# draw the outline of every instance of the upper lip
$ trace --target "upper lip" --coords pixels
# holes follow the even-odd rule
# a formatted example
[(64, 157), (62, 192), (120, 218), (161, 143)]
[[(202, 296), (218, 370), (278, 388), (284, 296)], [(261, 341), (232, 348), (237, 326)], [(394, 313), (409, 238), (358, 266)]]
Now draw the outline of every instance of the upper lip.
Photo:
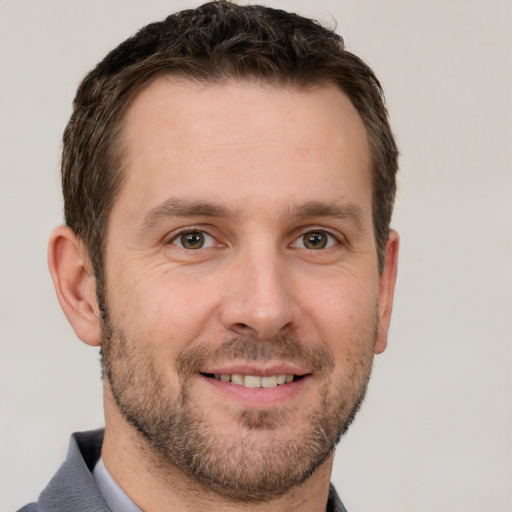
[(209, 367), (200, 370), (200, 373), (217, 375), (226, 374), (230, 375), (234, 374), (238, 374), (264, 377), (282, 374), (289, 375), (303, 376), (311, 373), (311, 371), (303, 367), (290, 363), (282, 363), (270, 362), (267, 364), (261, 363), (248, 362), (244, 363), (235, 363)]

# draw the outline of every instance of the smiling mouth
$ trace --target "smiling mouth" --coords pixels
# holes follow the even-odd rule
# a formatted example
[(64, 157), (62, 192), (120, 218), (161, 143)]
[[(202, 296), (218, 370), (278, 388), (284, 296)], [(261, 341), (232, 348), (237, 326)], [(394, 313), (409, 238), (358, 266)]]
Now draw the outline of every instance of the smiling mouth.
[(282, 374), (263, 376), (259, 376), (239, 374), (221, 374), (201, 373), (203, 376), (227, 383), (243, 386), (247, 388), (273, 388), (294, 382), (306, 376), (304, 375)]

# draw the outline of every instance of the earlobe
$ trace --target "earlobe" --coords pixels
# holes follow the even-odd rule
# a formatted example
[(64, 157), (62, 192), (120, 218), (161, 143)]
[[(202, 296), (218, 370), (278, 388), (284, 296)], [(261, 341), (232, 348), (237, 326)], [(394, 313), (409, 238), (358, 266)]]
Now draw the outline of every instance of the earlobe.
[(399, 246), (399, 236), (396, 231), (391, 230), (388, 236), (388, 240), (386, 244), (383, 267), (379, 280), (378, 328), (375, 350), (376, 354), (382, 353), (385, 349), (387, 345), (387, 336), (390, 324), (397, 273), (397, 269)]
[(100, 345), (101, 341), (99, 315), (96, 297), (96, 283), (84, 245), (71, 229), (66, 226), (60, 226), (54, 230), (50, 238), (48, 250), (48, 264), (59, 302), (69, 322), (77, 335), (84, 343), (95, 346)]

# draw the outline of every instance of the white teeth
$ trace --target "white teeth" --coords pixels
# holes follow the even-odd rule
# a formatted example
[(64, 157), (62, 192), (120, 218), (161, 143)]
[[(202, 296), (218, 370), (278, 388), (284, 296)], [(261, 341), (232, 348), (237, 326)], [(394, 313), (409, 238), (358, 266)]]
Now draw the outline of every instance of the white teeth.
[(268, 388), (277, 386), (277, 376), (275, 375), (273, 376), (269, 376), (261, 377), (261, 387)]
[(272, 388), (286, 383), (290, 383), (294, 381), (294, 375), (282, 374), (261, 377), (259, 376), (255, 376), (239, 374), (215, 374), (214, 378), (223, 382), (230, 382), (237, 385), (242, 385), (248, 388)]
[(231, 376), (231, 382), (238, 385), (244, 385), (244, 376), (240, 374), (234, 374), (232, 375)]
[(261, 378), (257, 376), (251, 376), (247, 375), (244, 379), (244, 386), (248, 388), (257, 388), (261, 387)]

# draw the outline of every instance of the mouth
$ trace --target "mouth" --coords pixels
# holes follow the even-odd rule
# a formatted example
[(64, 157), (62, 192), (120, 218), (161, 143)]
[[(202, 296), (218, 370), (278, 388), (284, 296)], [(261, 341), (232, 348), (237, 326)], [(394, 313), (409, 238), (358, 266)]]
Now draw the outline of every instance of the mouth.
[(229, 374), (227, 373), (200, 373), (205, 377), (221, 381), (225, 383), (230, 383), (247, 388), (273, 388), (291, 383), (299, 380), (305, 377), (305, 375), (285, 374), (278, 374), (261, 376), (238, 373)]
[(309, 389), (308, 384), (313, 376), (309, 369), (286, 363), (281, 363), (266, 365), (257, 365), (244, 363), (240, 364), (235, 363), (220, 366), (201, 369), (198, 375), (215, 393), (219, 393), (232, 403), (245, 408), (267, 409), (287, 404), (291, 404), (290, 400), (295, 400), (305, 389)]

